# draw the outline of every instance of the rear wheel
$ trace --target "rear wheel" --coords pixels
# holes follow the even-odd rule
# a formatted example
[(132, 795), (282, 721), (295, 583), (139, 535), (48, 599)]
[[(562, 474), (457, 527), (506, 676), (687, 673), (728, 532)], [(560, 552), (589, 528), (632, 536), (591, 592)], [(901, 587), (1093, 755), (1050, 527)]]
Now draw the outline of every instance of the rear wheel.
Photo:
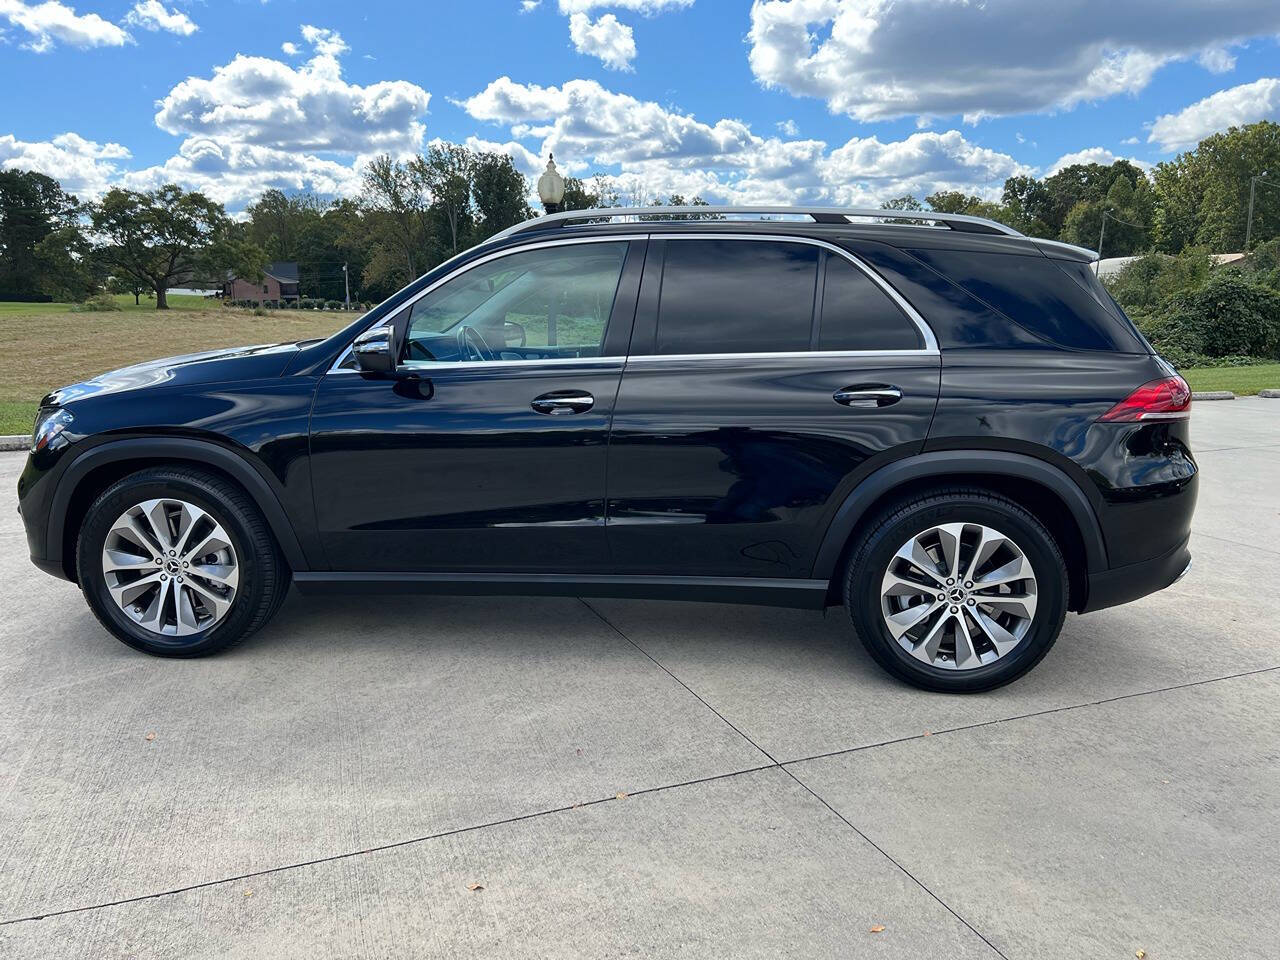
[(1008, 499), (977, 490), (957, 489), (927, 494), (892, 508), (871, 524), (854, 548), (845, 579), (845, 602), (859, 637), (874, 659), (894, 675), (924, 689), (972, 693), (997, 687), (1020, 677), (1044, 657), (1060, 632), (1066, 610), (1067, 574), (1060, 550), (1050, 534), (1034, 516)]
[(186, 468), (154, 468), (128, 476), (104, 491), (89, 508), (77, 543), (77, 573), (84, 595), (100, 622), (124, 643), (157, 656), (192, 657), (215, 653), (241, 641), (267, 621), (282, 601), (291, 579), (261, 513), (243, 491), (223, 479)]

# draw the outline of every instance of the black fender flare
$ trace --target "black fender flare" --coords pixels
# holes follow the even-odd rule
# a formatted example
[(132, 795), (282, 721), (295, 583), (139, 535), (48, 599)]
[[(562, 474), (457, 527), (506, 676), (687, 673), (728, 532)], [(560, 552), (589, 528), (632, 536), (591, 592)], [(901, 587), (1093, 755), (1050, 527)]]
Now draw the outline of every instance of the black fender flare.
[(50, 506), (46, 546), (48, 562), (62, 564), (64, 523), (71, 500), (79, 484), (91, 471), (109, 463), (133, 460), (171, 459), (210, 464), (229, 475), (241, 485), (262, 512), (290, 566), (295, 571), (311, 569), (298, 538), (276, 492), (255, 466), (240, 455), (214, 442), (189, 438), (172, 437), (168, 438), (137, 438), (109, 441), (89, 449), (71, 461), (59, 477)]
[(1028, 455), (1003, 451), (946, 450), (919, 454), (883, 466), (859, 482), (834, 514), (817, 552), (812, 577), (829, 580), (836, 575), (836, 568), (848, 539), (859, 522), (874, 503), (898, 485), (923, 478), (945, 479), (958, 474), (981, 474), (1017, 478), (1037, 483), (1053, 492), (1066, 505), (1080, 533), (1090, 574), (1107, 569), (1108, 564), (1105, 543), (1097, 516), (1087, 495), (1067, 473), (1055, 465)]

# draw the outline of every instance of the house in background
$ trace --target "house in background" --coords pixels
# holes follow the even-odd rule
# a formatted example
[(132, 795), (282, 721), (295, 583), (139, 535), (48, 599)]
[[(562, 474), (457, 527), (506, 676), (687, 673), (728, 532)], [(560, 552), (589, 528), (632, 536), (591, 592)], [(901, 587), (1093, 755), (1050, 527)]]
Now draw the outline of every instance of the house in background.
[(236, 301), (250, 300), (260, 303), (267, 302), (291, 302), (299, 299), (299, 277), (298, 264), (294, 262), (273, 262), (263, 267), (263, 278), (259, 285), (242, 278), (229, 277), (224, 284), (222, 295), (225, 299)]

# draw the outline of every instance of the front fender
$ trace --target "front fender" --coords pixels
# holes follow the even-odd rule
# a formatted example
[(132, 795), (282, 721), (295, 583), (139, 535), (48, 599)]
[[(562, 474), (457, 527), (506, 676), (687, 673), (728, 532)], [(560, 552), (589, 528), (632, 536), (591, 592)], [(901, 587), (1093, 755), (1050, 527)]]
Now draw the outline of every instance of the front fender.
[(93, 471), (105, 465), (133, 460), (142, 461), (168, 460), (207, 464), (234, 478), (246, 491), (262, 512), (293, 571), (308, 570), (312, 567), (277, 491), (264, 472), (235, 451), (212, 441), (180, 437), (113, 439), (85, 450), (68, 463), (59, 476), (49, 504), (45, 557), (50, 565), (63, 565), (64, 524), (74, 495), (81, 482)]

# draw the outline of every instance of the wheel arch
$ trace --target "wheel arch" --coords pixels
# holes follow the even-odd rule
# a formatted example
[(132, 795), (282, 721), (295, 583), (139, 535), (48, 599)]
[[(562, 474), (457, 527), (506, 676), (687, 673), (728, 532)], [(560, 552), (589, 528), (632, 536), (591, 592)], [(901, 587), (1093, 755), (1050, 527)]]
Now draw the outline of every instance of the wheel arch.
[(69, 580), (76, 581), (74, 543), (85, 514), (95, 497), (118, 479), (145, 468), (166, 465), (194, 466), (233, 482), (245, 491), (262, 513), (291, 570), (302, 571), (310, 567), (292, 524), (272, 486), (252, 464), (236, 453), (214, 442), (189, 438), (135, 438), (107, 442), (86, 451), (70, 463), (59, 478), (51, 503), (47, 536), (48, 561), (59, 564)]
[(849, 548), (868, 523), (890, 504), (938, 486), (972, 486), (1000, 494), (1024, 507), (1045, 525), (1057, 541), (1067, 563), (1070, 582), (1069, 609), (1080, 610), (1087, 600), (1089, 574), (1108, 569), (1106, 549), (1098, 519), (1088, 498), (1071, 477), (1056, 466), (1028, 455), (1001, 451), (937, 451), (914, 456), (884, 466), (861, 481), (837, 509), (820, 543), (811, 577), (829, 581), (828, 603), (840, 604), (838, 574), (843, 569)]

